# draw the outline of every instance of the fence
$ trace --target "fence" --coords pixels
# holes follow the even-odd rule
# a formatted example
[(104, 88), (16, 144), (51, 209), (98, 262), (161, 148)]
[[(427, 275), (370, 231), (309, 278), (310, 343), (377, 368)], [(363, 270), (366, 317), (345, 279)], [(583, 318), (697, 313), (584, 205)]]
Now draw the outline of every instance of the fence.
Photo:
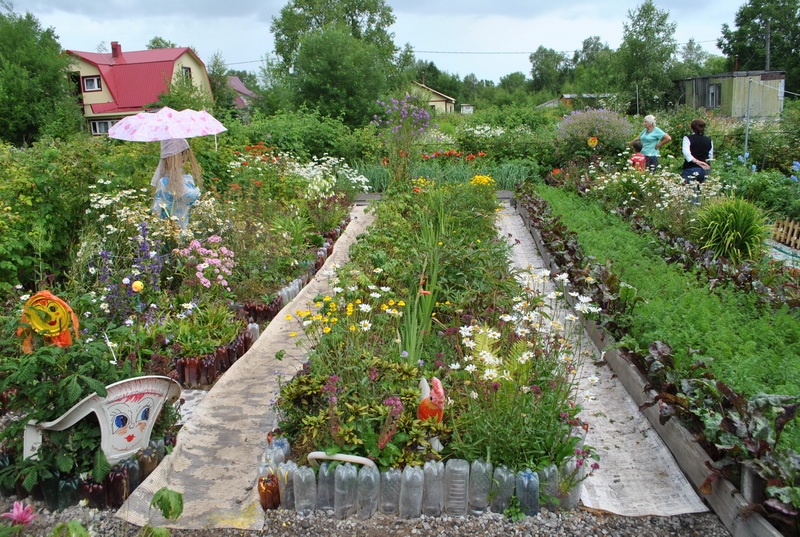
[(800, 249), (800, 222), (789, 220), (782, 220), (774, 222), (773, 226), (773, 232), (772, 234), (773, 240), (786, 245), (794, 249)]

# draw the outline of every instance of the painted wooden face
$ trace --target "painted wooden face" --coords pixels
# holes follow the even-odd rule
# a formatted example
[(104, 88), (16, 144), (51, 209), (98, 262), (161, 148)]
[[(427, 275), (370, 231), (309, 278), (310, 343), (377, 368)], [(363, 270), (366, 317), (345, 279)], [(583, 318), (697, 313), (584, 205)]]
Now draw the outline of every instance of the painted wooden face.
[(156, 401), (151, 397), (145, 397), (138, 401), (116, 403), (108, 406), (108, 414), (111, 424), (112, 439), (111, 444), (112, 449), (119, 452), (128, 452), (149, 441), (149, 431), (152, 427), (156, 414)]

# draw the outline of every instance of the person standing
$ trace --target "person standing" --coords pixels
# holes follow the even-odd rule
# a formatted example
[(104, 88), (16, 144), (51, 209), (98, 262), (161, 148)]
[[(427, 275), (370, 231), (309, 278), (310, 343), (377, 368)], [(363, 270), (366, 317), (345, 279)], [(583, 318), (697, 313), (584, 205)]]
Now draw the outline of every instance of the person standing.
[(647, 115), (644, 119), (644, 130), (633, 140), (627, 143), (630, 147), (637, 140), (642, 143), (642, 153), (645, 157), (647, 170), (655, 171), (659, 165), (660, 148), (667, 143), (672, 140), (671, 136), (656, 126), (656, 118), (652, 115)]
[(697, 118), (692, 121), (690, 125), (692, 134), (684, 136), (682, 144), (682, 151), (684, 158), (682, 169), (682, 177), (688, 185), (693, 179), (700, 183), (704, 182), (710, 169), (710, 162), (713, 158), (713, 142), (710, 137), (705, 135), (705, 129), (706, 125), (703, 119)]

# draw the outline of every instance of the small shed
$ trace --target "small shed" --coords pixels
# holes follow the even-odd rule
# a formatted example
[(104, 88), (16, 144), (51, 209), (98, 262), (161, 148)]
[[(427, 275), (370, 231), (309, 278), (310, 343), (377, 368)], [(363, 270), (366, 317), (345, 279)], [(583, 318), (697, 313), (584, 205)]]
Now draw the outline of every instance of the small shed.
[(455, 98), (446, 95), (416, 81), (412, 81), (412, 92), (420, 97), (423, 102), (427, 102), (429, 107), (429, 111), (433, 113), (453, 113), (455, 110)]
[(681, 93), (679, 102), (696, 109), (703, 108), (716, 111), (721, 115), (736, 118), (744, 118), (747, 114), (749, 99), (750, 117), (773, 117), (782, 113), (784, 101), (785, 71), (737, 71), (713, 75), (683, 79), (676, 82)]

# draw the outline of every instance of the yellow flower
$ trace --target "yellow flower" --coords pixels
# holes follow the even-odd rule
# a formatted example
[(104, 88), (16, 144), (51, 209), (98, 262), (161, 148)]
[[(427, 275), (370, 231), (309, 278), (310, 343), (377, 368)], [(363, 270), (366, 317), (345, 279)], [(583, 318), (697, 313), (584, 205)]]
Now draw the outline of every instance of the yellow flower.
[(131, 285), (131, 287), (132, 291), (137, 292), (141, 292), (144, 286), (142, 282), (138, 280), (135, 280)]
[(285, 317), (285, 319), (290, 321), (290, 320), (294, 319), (293, 318), (291, 314), (287, 314)]
[(349, 331), (353, 332), (356, 331), (356, 326), (354, 325), (350, 325), (349, 327)]
[(587, 142), (589, 146), (589, 147), (594, 148), (597, 146), (599, 141), (597, 137), (590, 137)]
[(396, 304), (400, 307), (404, 307), (406, 305), (404, 301), (402, 300), (401, 300)]
[(296, 337), (297, 335), (297, 333), (295, 332), (291, 332), (289, 335), (289, 337)]
[(322, 332), (326, 334), (330, 332), (331, 330), (332, 329), (328, 326), (325, 326), (322, 331)]

